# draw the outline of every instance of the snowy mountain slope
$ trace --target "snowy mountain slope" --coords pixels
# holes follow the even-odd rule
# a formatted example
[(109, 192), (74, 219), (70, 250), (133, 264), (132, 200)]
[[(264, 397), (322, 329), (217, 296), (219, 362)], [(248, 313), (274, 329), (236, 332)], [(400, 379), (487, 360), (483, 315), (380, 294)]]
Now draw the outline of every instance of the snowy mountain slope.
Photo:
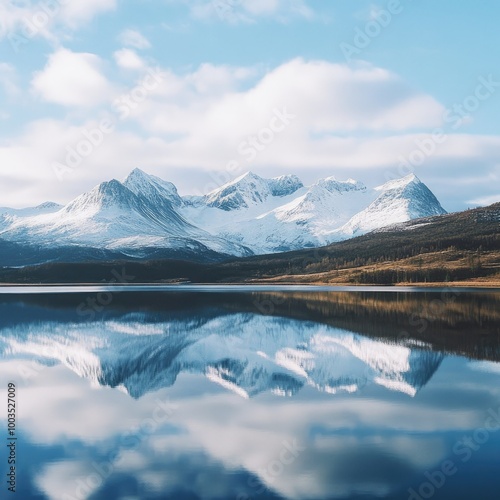
[(0, 207), (0, 216), (5, 215), (16, 217), (17, 216), (27, 216), (40, 214), (45, 213), (52, 213), (61, 209), (64, 206), (53, 202), (46, 202), (34, 207), (19, 209), (15, 209), (4, 207)]
[(182, 206), (184, 202), (178, 193), (177, 189), (174, 184), (163, 180), (155, 176), (147, 174), (141, 170), (136, 168), (129, 175), (122, 184), (129, 189), (135, 194), (139, 196), (144, 196), (155, 203), (160, 204), (166, 200), (170, 202), (174, 208)]
[(268, 180), (268, 184), (272, 195), (276, 197), (281, 197), (290, 195), (294, 193), (300, 189), (304, 186), (301, 180), (295, 175), (284, 175)]
[(53, 202), (46, 202), (35, 207), (31, 207), (22, 209), (15, 209), (4, 207), (0, 207), (0, 230), (5, 227), (7, 227), (11, 224), (18, 218), (33, 216), (44, 214), (53, 213), (63, 208), (63, 206)]
[(365, 209), (357, 214), (348, 222), (336, 232), (342, 240), (385, 227), (419, 218), (447, 214), (434, 195), (413, 173), (401, 179), (392, 181), (374, 189), (381, 194)]
[(432, 377), (443, 359), (441, 354), (388, 344), (349, 332), (309, 322), (244, 313), (210, 317), (179, 317), (175, 319), (156, 319), (140, 314), (131, 314), (99, 322), (77, 323), (34, 322), (30, 324), (5, 326), (0, 329), (0, 355), (7, 358), (31, 358), (45, 365), (63, 364), (80, 376), (89, 379), (94, 385), (120, 388), (136, 399), (161, 388), (174, 385), (179, 374), (185, 372), (200, 374), (226, 389), (246, 398), (269, 391), (282, 396), (292, 396), (306, 385), (327, 393), (356, 392), (368, 384), (375, 384), (412, 396)]
[[(305, 193), (289, 202), (250, 220), (241, 221), (237, 224), (229, 224), (222, 227), (220, 234), (229, 239), (236, 236), (237, 241), (250, 246), (257, 253), (267, 253), (313, 247), (327, 244), (331, 242), (325, 236), (330, 230), (348, 221), (351, 215), (364, 207), (373, 198), (364, 185), (351, 180), (344, 182), (337, 181), (333, 178), (327, 178), (319, 181), (308, 189)], [(260, 244), (258, 248), (254, 247), (256, 242)]]
[[(117, 180), (102, 183), (89, 192), (80, 196), (58, 211), (39, 215), (15, 218), (0, 232), (0, 238), (9, 241), (56, 247), (74, 245), (121, 251), (130, 255), (141, 255), (141, 249), (155, 247), (159, 248), (184, 249), (200, 253), (209, 250), (224, 254), (239, 255), (251, 254), (247, 249), (214, 236), (188, 223), (175, 210), (166, 192), (168, 187), (152, 179), (149, 185), (147, 174), (141, 175), (136, 171), (126, 182), (134, 189), (135, 193)], [(169, 191), (170, 196), (176, 193)]]
[[(445, 212), (431, 191), (413, 175), (371, 189), (352, 179), (341, 181), (330, 176), (306, 188), (297, 176), (287, 175), (268, 180), (249, 172), (203, 197), (181, 197), (173, 184), (135, 168), (123, 182), (113, 180), (103, 183), (64, 206), (48, 203), (35, 208), (22, 210), (0, 209), (0, 241), (42, 249), (79, 247), (101, 251), (109, 251), (137, 258), (150, 258), (166, 248), (181, 253), (180, 258), (212, 252), (224, 255), (244, 256), (316, 247), (355, 236), (390, 225)], [(3, 261), (2, 265), (20, 265)]]
[(187, 203), (181, 213), (194, 224), (205, 228), (211, 233), (249, 247), (257, 254), (270, 253), (320, 246), (358, 235), (393, 224), (431, 215), (446, 213), (429, 189), (414, 176), (392, 181), (374, 189), (368, 189), (363, 184), (352, 179), (340, 181), (331, 176), (305, 188), (297, 178), (292, 184), (292, 188), (279, 198), (272, 196), (269, 186), (273, 180), (263, 179), (251, 173), (247, 173), (193, 204)]
[(292, 194), (304, 186), (297, 176), (290, 175), (267, 180), (250, 172), (248, 172), (223, 186), (203, 198), (202, 203), (209, 207), (216, 208), (226, 211), (231, 211), (245, 209), (257, 205), (263, 204), (273, 197), (282, 197)]

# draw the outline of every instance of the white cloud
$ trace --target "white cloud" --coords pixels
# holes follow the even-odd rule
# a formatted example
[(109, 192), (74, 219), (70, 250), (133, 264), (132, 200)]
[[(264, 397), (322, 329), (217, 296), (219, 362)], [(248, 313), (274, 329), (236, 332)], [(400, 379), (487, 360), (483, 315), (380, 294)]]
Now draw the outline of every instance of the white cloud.
[(323, 61), (305, 61), (301, 59), (296, 59), (280, 66), (266, 75), (248, 96), (259, 109), (286, 106), (293, 109), (302, 121), (307, 120), (307, 126), (313, 131), (395, 130), (438, 125), (442, 120), (443, 107), (430, 96), (416, 92), (397, 76), (383, 69), (368, 65), (355, 68)]
[(59, 28), (74, 30), (93, 19), (98, 14), (115, 9), (117, 5), (117, 0), (87, 0), (83, 2), (74, 0), (70, 1), (55, 0), (54, 2), (40, 2), (36, 0), (24, 0), (18, 3), (7, 1), (0, 2), (0, 18), (2, 22), (0, 26), (0, 40), (7, 37), (12, 43), (14, 49), (36, 37), (42, 37), (55, 42), (59, 39), (56, 33)]
[(138, 31), (130, 29), (127, 29), (120, 34), (119, 39), (122, 44), (127, 47), (131, 47), (137, 49), (147, 49), (151, 47), (151, 44), (147, 38), (146, 38)]
[[(323, 61), (307, 61), (296, 59), (280, 66), (266, 74), (252, 87), (248, 88), (248, 80), (254, 73), (238, 68), (204, 65), (191, 74), (183, 76), (170, 74), (153, 94), (152, 99), (140, 107), (136, 116), (146, 130), (158, 135), (174, 133), (185, 134), (188, 147), (202, 150), (209, 145), (236, 150), (239, 143), (249, 135), (254, 135), (267, 125), (275, 109), (286, 109), (297, 118), (283, 136), (288, 137), (290, 150), (282, 159), (297, 158), (297, 147), (307, 144), (316, 148), (329, 142), (357, 145), (358, 141), (355, 135), (350, 139), (339, 137), (347, 133), (354, 134), (402, 132), (414, 129), (433, 127), (441, 124), (444, 108), (430, 96), (416, 92), (395, 75), (385, 70), (369, 66), (355, 68)], [(314, 140), (315, 133), (325, 135), (323, 141)]]
[(64, 2), (62, 12), (62, 17), (66, 24), (72, 27), (76, 27), (82, 23), (87, 22), (97, 15), (107, 11), (115, 10), (117, 6), (117, 0), (95, 0), (75, 1)]
[(251, 68), (235, 67), (220, 65), (215, 65), (206, 63), (201, 65), (198, 69), (184, 77), (184, 84), (185, 88), (191, 88), (194, 92), (200, 96), (208, 96), (222, 95), (236, 89), (239, 82), (245, 81), (255, 75), (255, 70)]
[(489, 196), (485, 196), (476, 198), (472, 200), (468, 200), (467, 203), (472, 205), (475, 206), (485, 206), (500, 202), (500, 193)]
[[(49, 16), (41, 10), (39, 5), (28, 0), (19, 5), (9, 2), (0, 2), (0, 18), (2, 21), (0, 24), (0, 40), (8, 38), (11, 42), (14, 49), (19, 41), (13, 37), (22, 37), (21, 43), (34, 36), (40, 36), (51, 39), (52, 37), (48, 28), (53, 24), (55, 15)], [(44, 14), (43, 22), (37, 22), (33, 29), (33, 21), (37, 19)]]
[[(34, 477), (34, 482), (38, 489), (50, 500), (59, 500), (63, 498), (71, 498), (79, 497), (76, 492), (81, 491), (85, 493), (88, 499), (93, 493), (99, 489), (98, 483), (86, 485), (82, 488), (77, 480), (86, 479), (95, 476), (96, 470), (88, 463), (76, 461), (59, 461), (46, 465), (41, 473)], [(76, 495), (73, 497), (70, 494)]]
[(314, 17), (314, 13), (305, 0), (208, 0), (187, 0), (192, 16), (201, 19), (218, 19), (222, 21), (233, 23), (244, 22), (253, 22), (259, 18), (273, 18), (280, 22), (286, 22), (293, 18), (303, 18), (310, 19)]
[(134, 50), (128, 49), (122, 49), (114, 53), (114, 58), (118, 66), (125, 69), (139, 70), (145, 68), (145, 63), (141, 58)]
[[(249, 170), (264, 174), (298, 173), (307, 184), (324, 175), (350, 176), (378, 184), (386, 180), (386, 175), (406, 175), (398, 170), (401, 156), (406, 158), (417, 149), (416, 142), (428, 138), (434, 127), (442, 125), (443, 108), (432, 96), (416, 91), (391, 72), (368, 65), (353, 67), (322, 61), (293, 60), (265, 73), (262, 68), (204, 64), (188, 73), (163, 70), (160, 83), (136, 103), (126, 120), (120, 120), (112, 105), (115, 96), (128, 90), (111, 93), (112, 86), (101, 73), (101, 59), (94, 55), (74, 53), (63, 49), (52, 55), (45, 69), (34, 77), (33, 86), (44, 100), (78, 108), (78, 120), (72, 114), (61, 120), (41, 120), (28, 125), (23, 134), (0, 146), (0, 165), (16, 165), (16, 170), (4, 171), (2, 182), (2, 205), (24, 205), (50, 200), (65, 202), (101, 181), (114, 177), (121, 178), (137, 165), (176, 183), (182, 192), (191, 193), (201, 190), (210, 183), (209, 172), (220, 171), (223, 181)], [(494, 171), (500, 163), (500, 137), (450, 133), (416, 171), (438, 196), (447, 209), (465, 208), (463, 201), (496, 195), (500, 171)], [(61, 184), (57, 182), (52, 168), (53, 162), (63, 162), (68, 147), (74, 147), (83, 139), (82, 130), (95, 128), (103, 116), (110, 114), (116, 123), (116, 130)], [(240, 145), (267, 127), (276, 110), (285, 110), (297, 117), (251, 161), (239, 152)], [(114, 53), (117, 61), (122, 67), (139, 70), (140, 57), (129, 48)], [(226, 164), (237, 161), (238, 169), (231, 174), (226, 171)], [(90, 107), (103, 101), (102, 109)], [(467, 185), (459, 184), (465, 177)]]
[(101, 60), (98, 56), (88, 53), (76, 53), (66, 49), (59, 49), (49, 57), (49, 61), (43, 70), (35, 74), (32, 83), (32, 87), (39, 96), (46, 101), (66, 106), (86, 107), (96, 105), (109, 99), (111, 91), (111, 85), (101, 71), (103, 65)]

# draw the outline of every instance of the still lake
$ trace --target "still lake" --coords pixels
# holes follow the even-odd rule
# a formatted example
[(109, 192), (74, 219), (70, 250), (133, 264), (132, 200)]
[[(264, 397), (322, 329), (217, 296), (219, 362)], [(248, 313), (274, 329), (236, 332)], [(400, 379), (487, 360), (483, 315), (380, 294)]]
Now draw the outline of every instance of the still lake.
[[(498, 500), (500, 489), (500, 292), (483, 290), (335, 289), (308, 287), (158, 287), (122, 289), (110, 288), (17, 288), (0, 288), (0, 474), (0, 498), (72, 500), (194, 499), (225, 500), (274, 499), (307, 500), (399, 499)], [(15, 446), (8, 439), (8, 386), (15, 387)], [(9, 456), (15, 458), (15, 494), (9, 492)]]

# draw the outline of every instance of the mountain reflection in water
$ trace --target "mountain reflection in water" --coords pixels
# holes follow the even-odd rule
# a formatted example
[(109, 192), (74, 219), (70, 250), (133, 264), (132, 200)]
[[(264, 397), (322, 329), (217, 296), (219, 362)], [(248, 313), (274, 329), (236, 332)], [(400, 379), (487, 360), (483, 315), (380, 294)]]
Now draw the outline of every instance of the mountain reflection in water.
[[(487, 414), (500, 408), (500, 295), (493, 293), (468, 294), (445, 291), (422, 293), (273, 293), (214, 294), (200, 293), (111, 293), (111, 303), (100, 310), (90, 309), (96, 294), (0, 295), (0, 375), (2, 387), (14, 380), (19, 388), (20, 447), (25, 461), (19, 468), (21, 498), (249, 499), (254, 498), (318, 499), (405, 498), (426, 479), (424, 472), (439, 466), (447, 457), (461, 463), (453, 451), (458, 439), (482, 426)], [(484, 500), (499, 487), (498, 475), (490, 466), (498, 457), (498, 435), (492, 437), (445, 487), (435, 490), (435, 498), (469, 498), (463, 494), (481, 489)], [(480, 465), (488, 481), (478, 486), (477, 469)], [(151, 427), (152, 415), (166, 416)], [(100, 481), (85, 482), (94, 473)]]

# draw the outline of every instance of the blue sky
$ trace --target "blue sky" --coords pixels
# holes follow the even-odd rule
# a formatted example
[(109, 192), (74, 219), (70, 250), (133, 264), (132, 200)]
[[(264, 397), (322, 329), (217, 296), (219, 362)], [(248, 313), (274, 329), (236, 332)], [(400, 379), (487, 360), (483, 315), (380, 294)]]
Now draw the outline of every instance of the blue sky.
[(64, 203), (103, 180), (125, 177), (135, 166), (174, 182), (182, 193), (202, 193), (250, 169), (264, 177), (296, 172), (306, 184), (325, 176), (354, 177), (372, 186), (413, 171), (427, 184), (450, 211), (500, 200), (500, 138), (498, 120), (500, 109), (500, 65), (498, 60), (500, 4), (493, 0), (474, 2), (415, 0), (87, 0), (4, 0), (0, 12), (0, 206), (28, 206), (51, 200)]

